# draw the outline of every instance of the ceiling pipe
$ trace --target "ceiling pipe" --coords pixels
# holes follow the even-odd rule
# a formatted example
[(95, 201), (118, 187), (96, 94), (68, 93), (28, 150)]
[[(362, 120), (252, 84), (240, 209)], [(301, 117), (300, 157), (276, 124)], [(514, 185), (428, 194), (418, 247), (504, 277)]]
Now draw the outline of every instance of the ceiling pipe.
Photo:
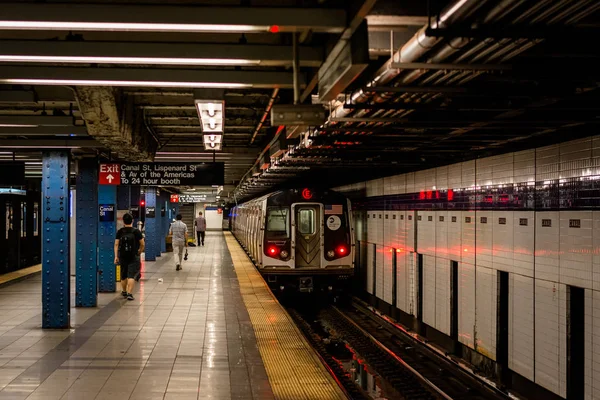
[[(374, 79), (366, 85), (367, 87), (380, 86), (385, 85), (400, 74), (404, 70), (391, 68), (392, 63), (403, 62), (414, 62), (421, 57), (442, 40), (442, 38), (427, 36), (426, 31), (428, 28), (437, 29), (446, 28), (456, 22), (469, 16), (486, 2), (478, 0), (457, 0), (445, 9), (435, 21), (423, 27), (403, 46), (378, 70)], [(352, 111), (344, 108), (343, 104), (339, 104), (330, 114), (330, 118), (338, 118), (345, 117)], [(360, 90), (351, 96), (350, 102), (362, 103), (366, 101), (371, 97), (368, 93), (362, 90)]]
[(274, 102), (278, 94), (279, 90), (279, 88), (275, 88), (273, 91), (272, 95), (260, 121), (256, 128), (256, 129), (252, 136), (250, 143), (252, 145), (255, 139), (262, 127), (268, 116), (270, 112)]

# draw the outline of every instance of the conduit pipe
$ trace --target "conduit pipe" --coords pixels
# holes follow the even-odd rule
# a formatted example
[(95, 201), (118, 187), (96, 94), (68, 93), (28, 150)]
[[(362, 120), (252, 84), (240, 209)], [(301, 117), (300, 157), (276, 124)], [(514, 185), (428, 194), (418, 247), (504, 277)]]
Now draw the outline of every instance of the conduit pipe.
[(275, 88), (263, 115), (259, 123), (258, 124), (256, 129), (252, 136), (250, 143), (252, 145), (254, 141), (259, 132), (267, 118), (271, 110), (273, 104), (278, 94), (279, 90), (279, 88)]

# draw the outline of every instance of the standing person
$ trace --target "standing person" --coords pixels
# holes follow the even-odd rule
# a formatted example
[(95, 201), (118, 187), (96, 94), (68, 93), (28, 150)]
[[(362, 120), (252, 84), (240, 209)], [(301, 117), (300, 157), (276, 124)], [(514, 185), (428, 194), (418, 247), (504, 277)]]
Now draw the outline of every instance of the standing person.
[(172, 223), (170, 227), (169, 232), (172, 236), (172, 243), (176, 268), (177, 272), (182, 269), (181, 264), (182, 264), (183, 250), (184, 246), (187, 247), (188, 232), (187, 225), (182, 222), (182, 215), (178, 214), (176, 217), (176, 221)]
[(197, 234), (197, 244), (200, 245), (204, 246), (205, 233), (206, 229), (206, 219), (202, 216), (202, 212), (199, 212), (199, 216), (195, 219), (195, 223)]
[(133, 222), (133, 216), (126, 213), (123, 217), (124, 227), (117, 232), (114, 247), (115, 258), (114, 260), (115, 264), (120, 264), (120, 269), (122, 289), (122, 296), (130, 300), (135, 300), (132, 294), (135, 284), (135, 279), (140, 271), (140, 256), (145, 248), (145, 243), (141, 232), (132, 226)]

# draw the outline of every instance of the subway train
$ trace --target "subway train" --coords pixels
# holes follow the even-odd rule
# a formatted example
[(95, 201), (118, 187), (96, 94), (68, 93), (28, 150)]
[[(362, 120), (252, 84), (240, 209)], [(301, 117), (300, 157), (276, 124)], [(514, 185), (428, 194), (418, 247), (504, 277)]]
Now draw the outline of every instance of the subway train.
[(231, 211), (231, 229), (233, 234), (243, 247), (273, 291), (302, 292), (326, 292), (339, 293), (348, 287), (354, 272), (354, 240), (353, 225), (350, 201), (344, 196), (331, 190), (321, 191), (304, 188), (274, 192), (233, 207)]

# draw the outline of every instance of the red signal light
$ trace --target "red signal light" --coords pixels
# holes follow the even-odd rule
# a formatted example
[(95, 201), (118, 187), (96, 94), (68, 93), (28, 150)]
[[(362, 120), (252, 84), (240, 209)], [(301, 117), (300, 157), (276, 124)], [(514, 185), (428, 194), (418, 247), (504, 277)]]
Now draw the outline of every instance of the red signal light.
[(143, 200), (139, 202), (141, 203), (140, 204), (141, 206), (145, 206), (145, 201)]
[(341, 245), (336, 248), (336, 252), (341, 256), (343, 256), (347, 254), (347, 248), (345, 246)]
[(280, 29), (278, 25), (272, 25), (271, 27), (270, 25), (269, 31), (272, 33), (277, 33), (281, 30)]
[(308, 188), (304, 188), (302, 192), (302, 197), (306, 200), (310, 200), (313, 196), (312, 192)]

